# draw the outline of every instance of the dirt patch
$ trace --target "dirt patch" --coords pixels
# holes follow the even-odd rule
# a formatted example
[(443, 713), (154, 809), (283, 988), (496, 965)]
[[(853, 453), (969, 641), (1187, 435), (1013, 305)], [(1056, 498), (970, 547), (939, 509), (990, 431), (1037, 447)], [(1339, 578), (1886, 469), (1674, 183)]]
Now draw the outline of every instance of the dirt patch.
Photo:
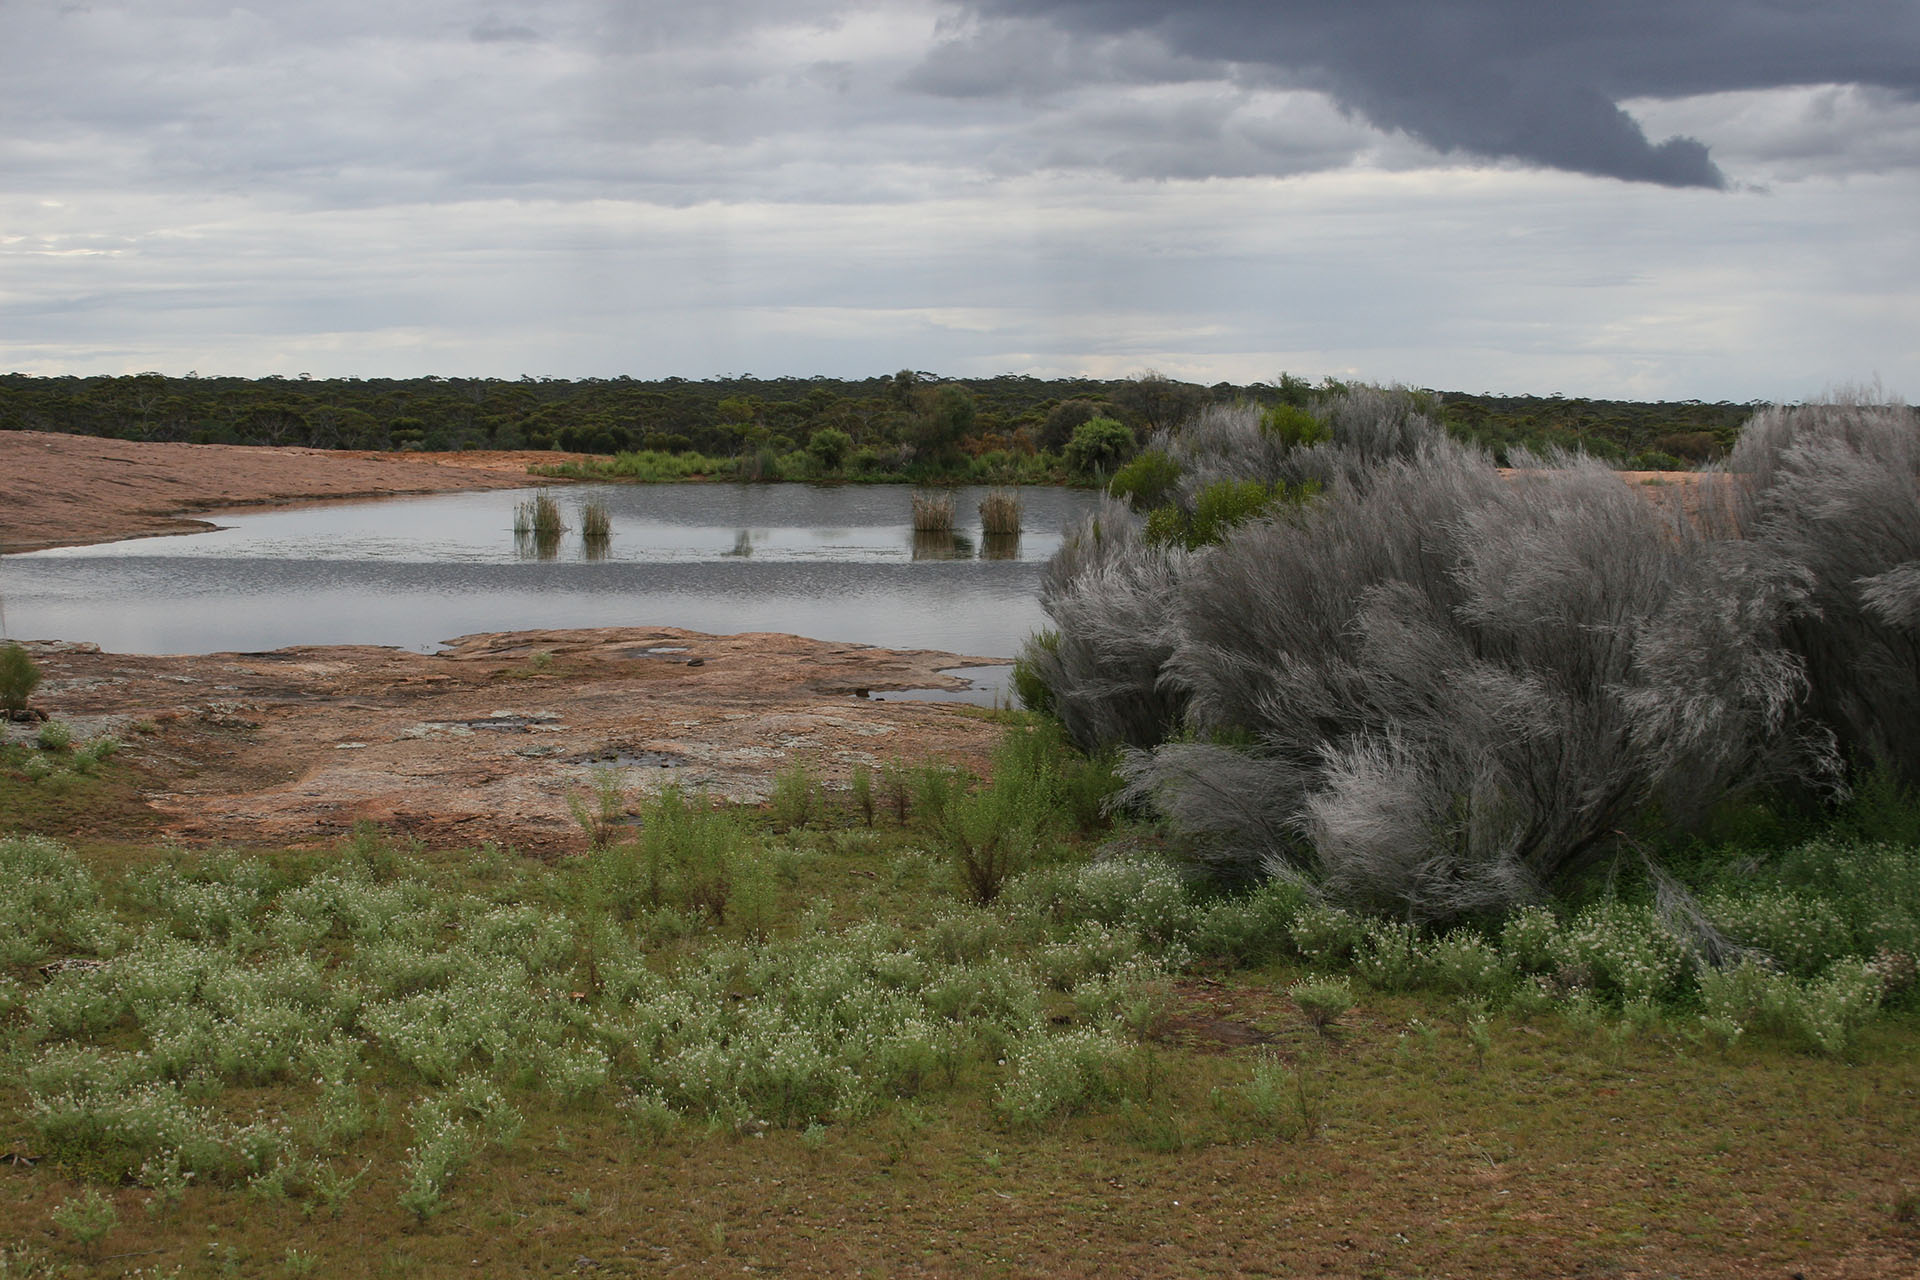
[(948, 706), (862, 699), (857, 690), (960, 686), (940, 670), (985, 661), (937, 651), (897, 651), (765, 633), (714, 636), (674, 629), (592, 629), (465, 636), (434, 656), (381, 647), (304, 647), (252, 654), (145, 656), (107, 654), (85, 645), (31, 644), (45, 677), (34, 704), (86, 735), (111, 732), (122, 739), (153, 828), (193, 843), (299, 844), (331, 840), (363, 819), (439, 846), (500, 842), (535, 851), (571, 850), (580, 840), (567, 800), (591, 792), (598, 770), (611, 769), (634, 799), (673, 784), (750, 804), (766, 798), (773, 778), (798, 757), (830, 786), (844, 785), (854, 766), (933, 758), (980, 769), (1000, 731), (996, 725)]
[(203, 530), (214, 526), (189, 514), (235, 508), (508, 487), (542, 482), (527, 475), (529, 465), (563, 463), (579, 455), (526, 451), (455, 454), (353, 453), (312, 449), (135, 442), (40, 432), (0, 431), (0, 550), (10, 552)]

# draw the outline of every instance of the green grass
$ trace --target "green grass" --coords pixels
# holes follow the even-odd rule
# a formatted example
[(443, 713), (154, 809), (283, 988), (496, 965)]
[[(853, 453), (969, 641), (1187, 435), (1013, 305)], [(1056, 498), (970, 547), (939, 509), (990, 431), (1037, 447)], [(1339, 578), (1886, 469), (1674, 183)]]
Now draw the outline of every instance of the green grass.
[[(934, 765), (884, 767), (852, 805), (831, 803), (810, 770), (792, 769), (765, 815), (673, 793), (629, 807), (609, 786), (582, 810), (595, 848), (555, 865), (500, 850), (424, 851), (365, 830), (328, 853), (195, 851), (11, 837), (0, 844), (0, 1145), (40, 1160), (0, 1181), (0, 1274), (88, 1274), (128, 1255), (163, 1273), (438, 1274), (499, 1266), (753, 1268), (1061, 1274), (1555, 1273), (1610, 1267), (1694, 1274), (1833, 1268), (1856, 1250), (1910, 1257), (1920, 1173), (1920, 1021), (1905, 957), (1920, 896), (1920, 853), (1847, 835), (1796, 846), (1702, 898), (1779, 955), (1724, 970), (1702, 969), (1671, 925), (1629, 895), (1437, 935), (1313, 906), (1291, 885), (1224, 894), (1191, 881), (1147, 829), (1108, 825), (1111, 764), (1074, 757), (1046, 724), (1014, 716), (988, 784)], [(1070, 1226), (1090, 1213), (1111, 1225), (1094, 1238)]]

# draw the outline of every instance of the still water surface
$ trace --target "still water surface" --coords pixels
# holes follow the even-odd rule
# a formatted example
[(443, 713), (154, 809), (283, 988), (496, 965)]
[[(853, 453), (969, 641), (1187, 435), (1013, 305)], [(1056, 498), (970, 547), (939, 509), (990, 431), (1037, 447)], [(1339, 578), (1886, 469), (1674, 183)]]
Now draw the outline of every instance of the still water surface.
[[(553, 490), (571, 529), (555, 543), (513, 533), (515, 509), (533, 490), (468, 493), (213, 516), (218, 531), (0, 557), (0, 624), (9, 637), (90, 641), (116, 652), (173, 653), (262, 650), (298, 644), (378, 643), (425, 651), (461, 634), (546, 627), (671, 626), (709, 632), (780, 631), (842, 641), (1009, 657), (1044, 619), (1035, 600), (1040, 572), (1069, 522), (1093, 507), (1094, 494), (1052, 488), (1024, 489), (1024, 533), (1012, 540), (982, 537), (976, 512), (983, 488), (956, 491), (956, 534), (929, 538), (910, 529), (911, 489), (902, 486), (702, 485), (582, 485)], [(601, 548), (586, 545), (578, 531), (580, 505), (591, 498), (608, 505), (613, 535)]]

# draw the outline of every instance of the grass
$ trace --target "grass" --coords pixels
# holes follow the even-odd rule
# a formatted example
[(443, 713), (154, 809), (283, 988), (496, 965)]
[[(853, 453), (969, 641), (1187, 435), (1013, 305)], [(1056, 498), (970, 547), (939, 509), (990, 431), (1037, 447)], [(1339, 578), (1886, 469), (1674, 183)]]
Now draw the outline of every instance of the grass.
[(981, 500), (978, 510), (984, 535), (990, 537), (1009, 537), (1018, 535), (1022, 530), (1023, 502), (1018, 490), (1004, 489), (993, 489)]
[(946, 533), (953, 529), (955, 506), (954, 497), (950, 491), (923, 491), (912, 494), (912, 528), (919, 533)]
[(581, 530), (583, 539), (590, 548), (597, 547), (604, 548), (611, 538), (612, 520), (608, 506), (603, 500), (586, 500), (581, 509)]
[(558, 501), (545, 489), (539, 491), (531, 498), (516, 505), (514, 530), (516, 534), (533, 536), (540, 539), (557, 538), (567, 530)]
[[(851, 805), (830, 804), (811, 768), (790, 769), (767, 813), (727, 810), (676, 792), (627, 808), (610, 776), (580, 808), (593, 850), (552, 866), (499, 850), (427, 852), (363, 831), (327, 853), (197, 851), (12, 837), (0, 848), (0, 1148), (40, 1158), (0, 1182), (0, 1256), (12, 1272), (90, 1274), (128, 1256), (161, 1273), (437, 1274), (532, 1267), (988, 1274), (1571, 1274), (1586, 1268), (1708, 1275), (1898, 1267), (1920, 1244), (1911, 1204), (1920, 1179), (1920, 1027), (1909, 970), (1893, 964), (1920, 905), (1920, 853), (1853, 837), (1781, 850), (1758, 873), (1703, 888), (1714, 911), (1749, 922), (1791, 961), (1713, 978), (1675, 955), (1674, 935), (1630, 895), (1436, 935), (1311, 906), (1289, 885), (1223, 895), (1190, 882), (1144, 829), (1110, 829), (1099, 802), (1112, 770), (1061, 750), (1055, 731), (1016, 717), (987, 784), (935, 764), (885, 764)], [(978, 841), (1011, 828), (1023, 834), (983, 894)]]
[(558, 501), (544, 488), (531, 498), (516, 504), (514, 530), (518, 554), (536, 556), (544, 561), (558, 556), (562, 536), (567, 529)]

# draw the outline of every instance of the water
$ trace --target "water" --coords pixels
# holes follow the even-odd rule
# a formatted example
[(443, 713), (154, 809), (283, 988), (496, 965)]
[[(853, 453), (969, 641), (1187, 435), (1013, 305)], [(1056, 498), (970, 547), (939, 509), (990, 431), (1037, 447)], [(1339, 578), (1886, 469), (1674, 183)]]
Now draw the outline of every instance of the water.
[(597, 498), (612, 514), (612, 536), (604, 547), (588, 547), (573, 530), (550, 544), (513, 533), (515, 507), (534, 491), (492, 491), (210, 516), (220, 530), (0, 557), (0, 604), (8, 637), (89, 641), (116, 653), (186, 653), (262, 650), (301, 644), (382, 644), (428, 652), (453, 636), (485, 631), (598, 626), (670, 626), (708, 632), (783, 631), (830, 640), (1007, 658), (1045, 621), (1035, 600), (1039, 575), (1067, 523), (1092, 507), (1093, 494), (1052, 488), (1024, 489), (1025, 532), (1013, 541), (982, 537), (975, 513), (983, 488), (955, 492), (956, 535), (929, 538), (910, 529), (911, 489), (903, 486), (582, 485), (552, 490), (576, 531), (581, 503)]

